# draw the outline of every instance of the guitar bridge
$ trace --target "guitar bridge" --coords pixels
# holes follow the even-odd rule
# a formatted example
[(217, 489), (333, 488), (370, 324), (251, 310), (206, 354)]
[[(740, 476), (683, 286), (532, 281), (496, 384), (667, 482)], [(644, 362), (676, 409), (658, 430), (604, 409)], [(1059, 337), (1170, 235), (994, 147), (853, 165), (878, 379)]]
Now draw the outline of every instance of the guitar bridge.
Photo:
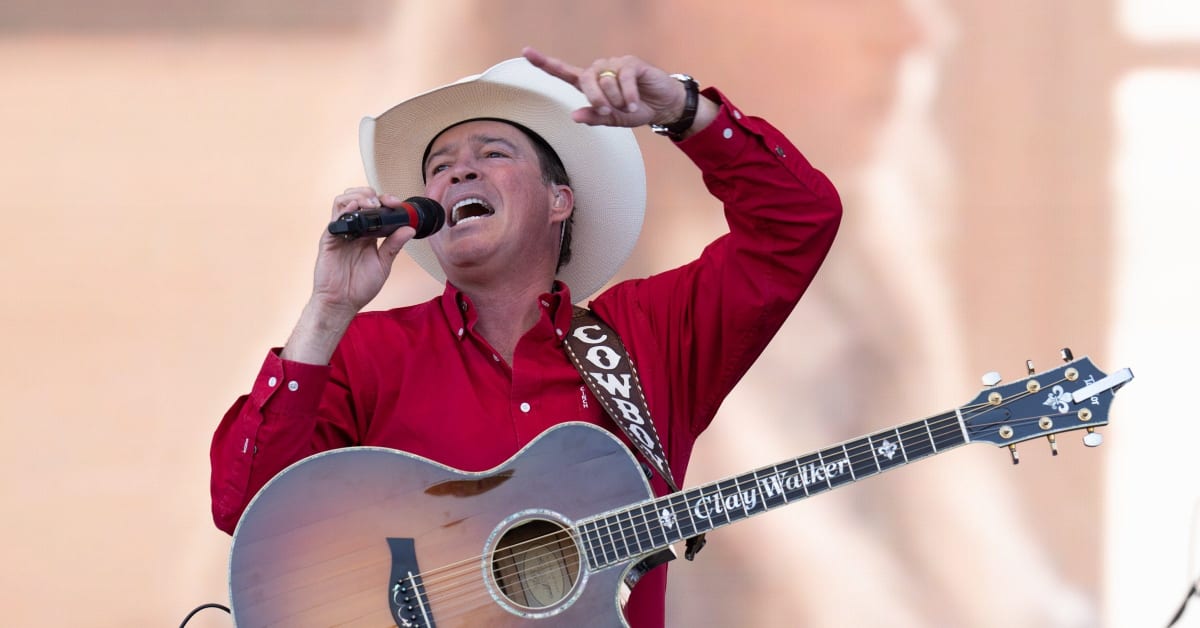
[(389, 582), (389, 606), (398, 628), (436, 628), (429, 607), (429, 603), (416, 561), (414, 541), (410, 538), (387, 538), (392, 557), (392, 566)]

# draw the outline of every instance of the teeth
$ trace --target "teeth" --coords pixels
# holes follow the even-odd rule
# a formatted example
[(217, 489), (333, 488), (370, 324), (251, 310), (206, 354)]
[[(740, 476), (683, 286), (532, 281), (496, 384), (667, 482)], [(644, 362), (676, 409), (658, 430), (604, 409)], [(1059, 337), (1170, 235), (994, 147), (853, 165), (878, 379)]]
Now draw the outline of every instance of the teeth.
[(468, 197), (457, 202), (452, 209), (456, 210), (467, 205), (473, 204), (477, 204), (491, 208), (485, 200), (473, 197)]
[[(491, 207), (485, 200), (475, 197), (468, 197), (457, 202), (451, 209), (451, 222), (453, 226), (461, 223), (491, 215), (492, 211)], [(488, 211), (483, 214), (478, 214), (472, 213), (463, 217), (461, 210), (466, 207), (478, 205)]]

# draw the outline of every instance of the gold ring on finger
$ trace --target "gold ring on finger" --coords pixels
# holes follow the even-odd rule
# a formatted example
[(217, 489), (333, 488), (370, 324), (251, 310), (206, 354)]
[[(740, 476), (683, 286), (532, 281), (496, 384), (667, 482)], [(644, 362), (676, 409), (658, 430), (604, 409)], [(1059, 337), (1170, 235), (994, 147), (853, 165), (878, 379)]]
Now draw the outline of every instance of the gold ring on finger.
[(598, 78), (611, 77), (615, 79), (617, 77), (617, 73), (609, 68), (598, 73)]

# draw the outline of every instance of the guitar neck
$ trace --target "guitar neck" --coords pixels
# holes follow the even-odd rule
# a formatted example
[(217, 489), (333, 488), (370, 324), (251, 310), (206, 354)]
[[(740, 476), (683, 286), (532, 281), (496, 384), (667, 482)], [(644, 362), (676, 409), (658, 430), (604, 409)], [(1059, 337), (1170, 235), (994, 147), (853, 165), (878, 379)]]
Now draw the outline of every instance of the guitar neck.
[(583, 521), (576, 526), (589, 562), (594, 570), (625, 562), (636, 556), (659, 550), (679, 541), (904, 465), (967, 443), (966, 426), (956, 410), (879, 432), (733, 477), (637, 504)]

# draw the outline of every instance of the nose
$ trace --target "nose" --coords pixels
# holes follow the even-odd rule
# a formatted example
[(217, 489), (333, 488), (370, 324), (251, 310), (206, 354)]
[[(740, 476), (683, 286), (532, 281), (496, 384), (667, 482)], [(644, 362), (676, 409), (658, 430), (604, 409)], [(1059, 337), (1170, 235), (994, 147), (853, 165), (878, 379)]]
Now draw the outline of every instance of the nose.
[(456, 163), (452, 168), (450, 175), (451, 184), (457, 184), (466, 181), (470, 181), (478, 179), (479, 175), (477, 171), (469, 160), (463, 160)]

